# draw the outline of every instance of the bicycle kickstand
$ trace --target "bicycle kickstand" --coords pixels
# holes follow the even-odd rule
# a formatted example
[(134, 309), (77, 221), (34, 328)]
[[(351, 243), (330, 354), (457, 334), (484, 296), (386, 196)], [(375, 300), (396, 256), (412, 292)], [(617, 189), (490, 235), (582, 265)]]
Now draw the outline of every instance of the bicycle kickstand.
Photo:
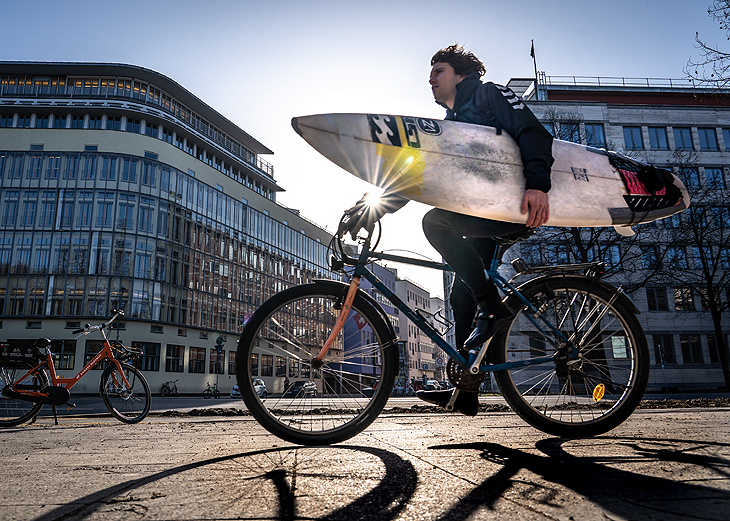
[(56, 426), (59, 425), (58, 420), (57, 413), (57, 409), (55, 405), (52, 406), (55, 424)]

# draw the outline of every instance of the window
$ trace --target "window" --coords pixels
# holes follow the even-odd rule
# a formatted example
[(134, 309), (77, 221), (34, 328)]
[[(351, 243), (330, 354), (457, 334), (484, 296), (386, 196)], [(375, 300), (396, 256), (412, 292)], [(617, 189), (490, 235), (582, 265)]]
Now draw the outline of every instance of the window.
[(705, 173), (707, 185), (708, 188), (720, 190), (725, 189), (725, 183), (722, 168), (709, 167), (705, 167)]
[(57, 370), (73, 370), (75, 362), (76, 340), (64, 340), (55, 342), (52, 344), (51, 349), (53, 353), (54, 365)]
[(43, 156), (38, 154), (34, 154), (30, 156), (30, 163), (29, 168), (27, 174), (27, 179), (40, 179), (41, 176)]
[(261, 354), (261, 376), (264, 377), (269, 376), (273, 376), (273, 355)]
[(686, 253), (684, 247), (668, 247), (666, 254), (666, 263), (669, 268), (673, 268), (686, 269), (687, 265)]
[(77, 218), (77, 227), (88, 227), (91, 225), (92, 203), (91, 201), (79, 201), (79, 210)]
[(71, 201), (63, 201), (61, 207), (60, 226), (63, 227), (69, 228), (72, 226), (72, 222), (74, 210), (74, 203)]
[(135, 206), (132, 204), (119, 204), (119, 214), (118, 219), (117, 228), (126, 229), (132, 229), (133, 218), (133, 214)]
[(21, 226), (30, 227), (34, 226), (35, 222), (37, 207), (37, 201), (25, 201), (24, 204)]
[(149, 207), (145, 206), (140, 206), (139, 213), (138, 231), (143, 232), (152, 232), (153, 228), (153, 209)]
[(680, 311), (695, 311), (693, 296), (693, 292), (691, 288), (674, 288), (673, 291), (675, 306), (675, 310)]
[(137, 164), (138, 160), (129, 158), (124, 158), (123, 162), (122, 173), (122, 181), (124, 181), (132, 183), (136, 183)]
[(676, 127), (672, 130), (674, 131), (675, 145), (675, 150), (693, 150), (693, 146), (691, 134), (691, 129), (686, 127)]
[(102, 156), (102, 167), (100, 175), (100, 180), (108, 180), (112, 181), (116, 179), (117, 163), (117, 157), (113, 156)]
[(713, 270), (714, 266), (713, 262), (714, 260), (711, 247), (709, 246), (702, 246), (701, 248), (697, 246), (692, 246), (693, 262), (693, 268), (698, 269), (703, 269), (702, 261), (703, 257), (710, 271)]
[(720, 263), (724, 269), (730, 269), (730, 248), (724, 247), (720, 248), (719, 255)]
[(642, 267), (645, 269), (655, 269), (659, 263), (658, 250), (656, 246), (648, 246), (642, 248)]
[(604, 261), (609, 268), (621, 268), (621, 256), (620, 249), (618, 245), (611, 245), (604, 250)]
[(606, 144), (604, 128), (603, 124), (585, 124), (586, 133), (586, 137), (587, 145), (600, 148), (605, 148)]
[(121, 117), (107, 117), (106, 128), (108, 130), (117, 130), (117, 131), (121, 130)]
[(285, 358), (281, 356), (276, 356), (276, 376), (279, 377), (285, 377), (286, 375), (286, 358)]
[(141, 133), (141, 121), (139, 120), (132, 119), (128, 119), (126, 123), (126, 131), (128, 132), (137, 133)]
[(646, 292), (649, 311), (668, 311), (668, 305), (666, 288), (663, 288), (646, 288)]
[(224, 374), (225, 362), (225, 351), (223, 350), (219, 351), (215, 348), (211, 348), (210, 365), (210, 374)]
[(156, 169), (155, 165), (150, 163), (144, 162), (143, 166), (141, 182), (144, 185), (152, 187), (155, 187)]
[(60, 169), (61, 159), (60, 155), (53, 155), (48, 157), (48, 161), (46, 173), (46, 179), (58, 179)]
[(703, 151), (717, 151), (718, 149), (716, 134), (714, 128), (698, 128), (698, 133), (700, 145), (700, 149)]
[(17, 218), (18, 206), (18, 200), (6, 200), (2, 220), (2, 226), (14, 226)]
[(684, 168), (679, 168), (679, 176), (687, 188), (692, 189), (700, 189), (700, 181), (698, 168), (690, 167)]
[(142, 349), (142, 355), (138, 357), (134, 360), (134, 366), (143, 371), (159, 371), (160, 361), (160, 354), (161, 344), (149, 342), (139, 342), (133, 341), (131, 346)]
[(653, 150), (669, 150), (666, 128), (662, 127), (649, 127), (648, 130), (649, 133), (650, 147)]
[(166, 350), (166, 355), (165, 372), (183, 372), (184, 364), (184, 346), (180, 345), (168, 344)]
[(676, 364), (676, 356), (675, 354), (672, 335), (652, 335), (655, 355), (655, 361), (657, 365)]
[(259, 364), (258, 359), (259, 355), (255, 353), (252, 353), (251, 356), (250, 361), (250, 365), (251, 375), (254, 376), (258, 376), (259, 368)]
[(724, 128), (722, 129), (725, 146), (725, 150), (730, 150), (730, 129), (728, 128)]
[(236, 375), (237, 373), (236, 356), (236, 351), (232, 349), (229, 353), (228, 368), (228, 374), (231, 375)]
[[(85, 352), (84, 365), (86, 365), (93, 360), (96, 355), (103, 349), (103, 341), (99, 340), (86, 340)], [(91, 369), (97, 370), (104, 369), (109, 364), (105, 358)]]
[(680, 335), (680, 342), (682, 355), (684, 364), (702, 364), (703, 360), (699, 335)]
[(86, 179), (91, 180), (95, 178), (97, 155), (87, 155), (82, 157), (82, 164), (81, 179)]
[(294, 378), (298, 378), (299, 376), (299, 360), (290, 358), (289, 361), (289, 377)]
[(628, 150), (644, 150), (643, 138), (641, 132), (641, 127), (624, 127), (623, 131), (624, 131), (625, 148)]
[(112, 216), (113, 202), (103, 201), (102, 202), (98, 202), (97, 207), (98, 212), (97, 217), (97, 227), (112, 227)]
[(628, 359), (628, 343), (627, 339), (625, 335), (612, 335), (611, 338), (611, 343), (613, 358), (616, 359)]
[(54, 114), (53, 124), (53, 128), (60, 129), (66, 128), (67, 118), (65, 115), (56, 115)]
[(189, 369), (189, 373), (205, 373), (206, 348), (190, 347)]
[(718, 344), (716, 335), (712, 334), (707, 334), (707, 341), (710, 359), (710, 364), (716, 364), (720, 363)]

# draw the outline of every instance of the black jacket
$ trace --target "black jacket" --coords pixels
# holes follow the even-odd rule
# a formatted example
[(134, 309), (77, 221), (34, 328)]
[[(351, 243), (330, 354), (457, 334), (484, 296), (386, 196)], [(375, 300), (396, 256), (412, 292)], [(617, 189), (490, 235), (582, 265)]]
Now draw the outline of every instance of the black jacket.
[(489, 82), (484, 84), (480, 81), (478, 73), (471, 73), (455, 86), (457, 91), (453, 110), (447, 108), (447, 115), (445, 119), (488, 126), (496, 127), (498, 132), (505, 131), (514, 138), (520, 149), (524, 167), (524, 174), (526, 179), (525, 188), (548, 192), (551, 186), (550, 177), (550, 170), (553, 163), (552, 150), (552, 137), (526, 105), (509, 88)]

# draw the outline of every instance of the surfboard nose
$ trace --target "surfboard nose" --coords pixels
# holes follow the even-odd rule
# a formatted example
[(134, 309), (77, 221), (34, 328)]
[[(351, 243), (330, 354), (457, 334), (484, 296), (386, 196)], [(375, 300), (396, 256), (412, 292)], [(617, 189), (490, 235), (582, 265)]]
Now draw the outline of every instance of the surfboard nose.
[(297, 117), (293, 117), (291, 120), (291, 124), (293, 128), (298, 135), (302, 136), (302, 133), (299, 127), (298, 120), (300, 119)]

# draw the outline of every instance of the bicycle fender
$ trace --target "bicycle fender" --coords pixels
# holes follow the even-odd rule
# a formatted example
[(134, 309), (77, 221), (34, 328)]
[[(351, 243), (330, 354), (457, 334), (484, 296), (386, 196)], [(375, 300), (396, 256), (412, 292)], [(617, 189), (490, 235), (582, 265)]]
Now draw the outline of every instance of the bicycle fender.
[[(637, 316), (640, 312), (631, 299), (622, 291), (618, 288), (598, 278), (593, 278), (581, 275), (572, 275), (567, 276), (560, 274), (546, 274), (527, 281), (517, 287), (517, 289), (521, 292), (528, 290), (531, 286), (540, 284), (548, 280), (557, 279), (562, 279), (568, 277), (586, 279), (591, 279), (591, 283), (596, 285), (609, 292), (615, 294), (622, 303)], [(511, 295), (507, 297), (508, 301), (513, 296)]]

